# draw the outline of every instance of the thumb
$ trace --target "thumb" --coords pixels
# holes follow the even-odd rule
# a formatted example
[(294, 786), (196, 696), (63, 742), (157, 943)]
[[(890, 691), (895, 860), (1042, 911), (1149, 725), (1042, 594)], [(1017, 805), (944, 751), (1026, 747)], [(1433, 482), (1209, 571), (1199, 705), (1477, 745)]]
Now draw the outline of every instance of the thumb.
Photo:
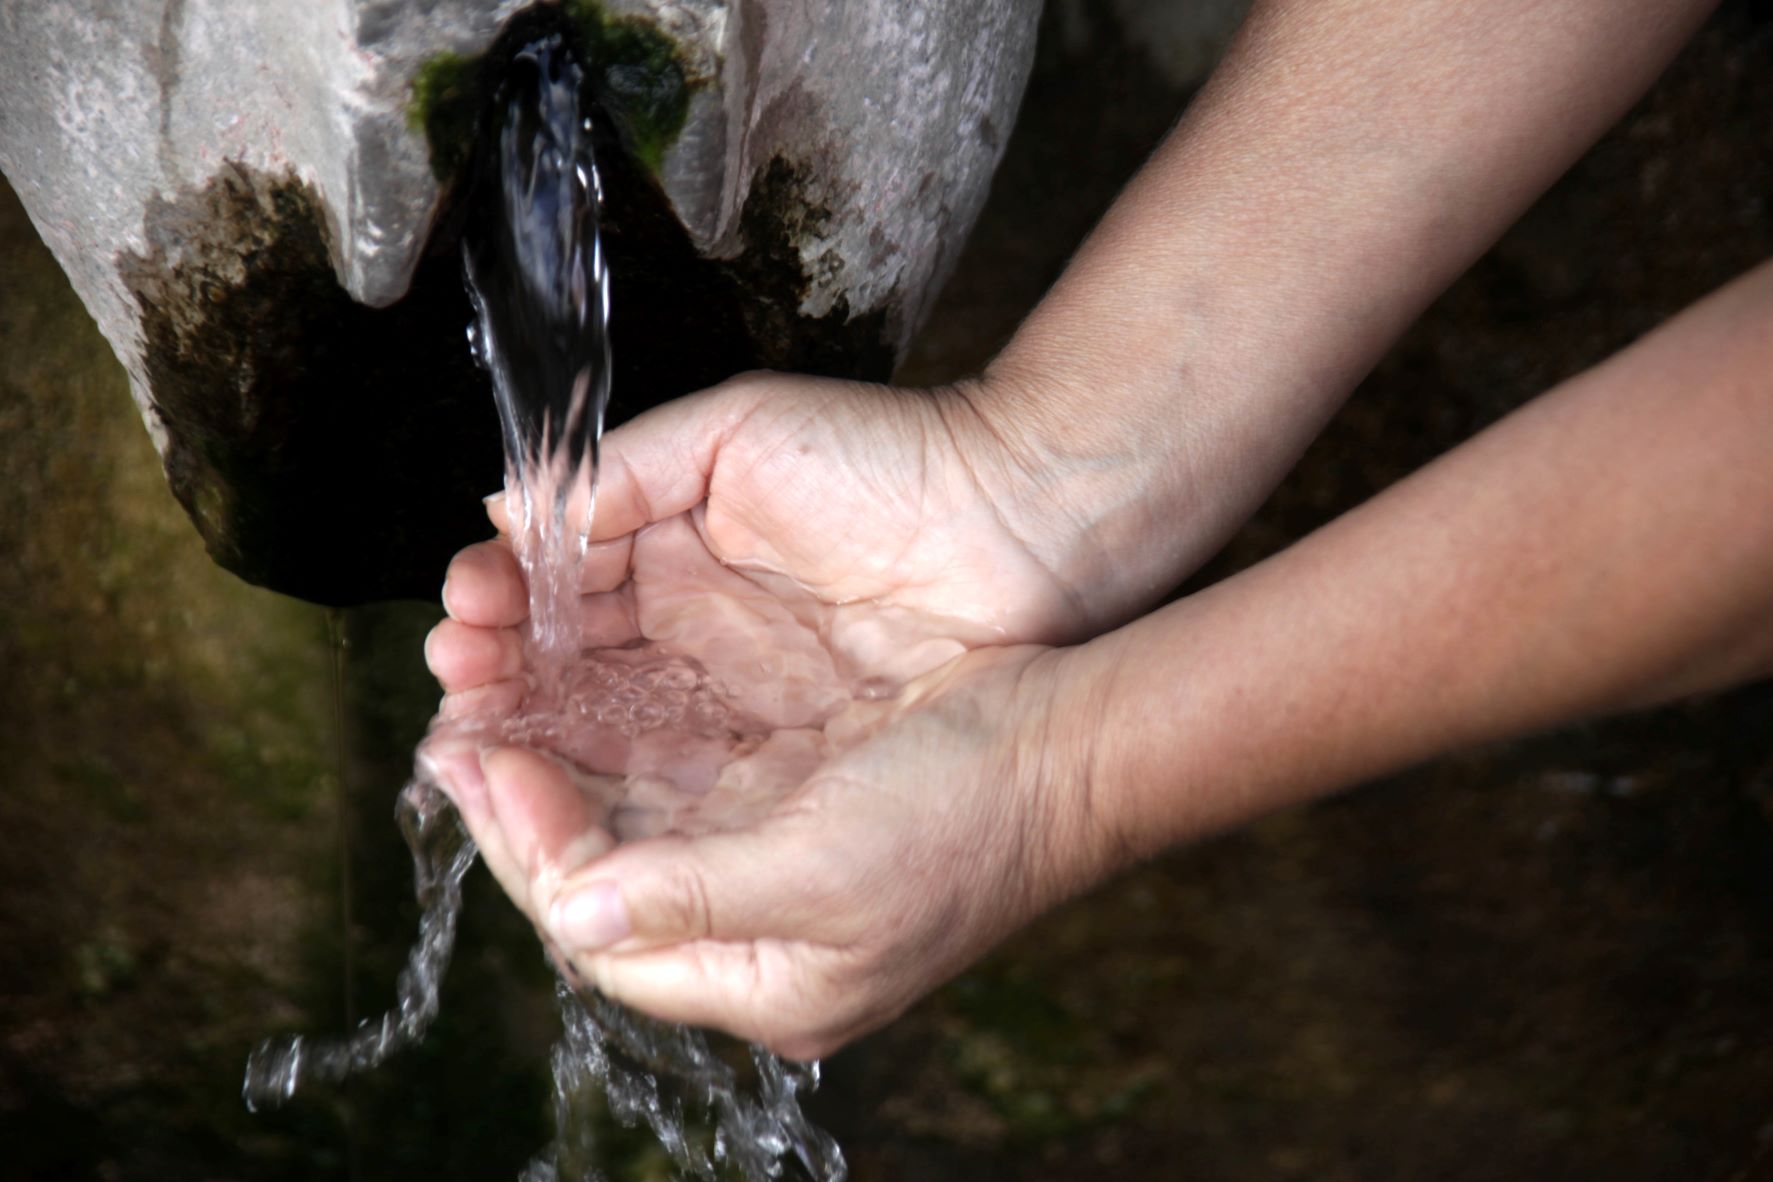
[(891, 1015), (898, 1007), (874, 998), (875, 975), (857, 972), (858, 958), (844, 950), (771, 941), (728, 943), (704, 941), (667, 948), (581, 956), (574, 963), (602, 995), (664, 1021), (716, 1028), (795, 1060), (819, 1059)]
[(591, 538), (593, 542), (621, 537), (652, 523), (683, 513), (705, 499), (720, 449), (765, 397), (765, 383), (744, 375), (709, 390), (669, 402), (639, 416), (610, 432), (602, 441), (596, 505)]
[[(590, 541), (597, 542), (622, 537), (652, 523), (686, 511), (705, 499), (719, 449), (764, 398), (763, 384), (753, 375), (742, 375), (708, 390), (685, 396), (649, 410), (609, 432), (600, 442), (598, 480)], [(512, 531), (511, 507), (503, 490), (485, 497), (487, 516), (500, 534), (508, 537)]]
[(842, 901), (850, 894), (844, 864), (801, 837), (792, 815), (768, 819), (750, 828), (692, 837), (668, 836), (629, 843), (600, 858), (563, 882), (543, 913), (549, 934), (569, 953), (626, 952), (697, 940), (744, 941), (766, 938), (846, 944), (863, 935), (857, 907)]
[(562, 878), (609, 850), (615, 844), (608, 830), (606, 809), (591, 785), (580, 785), (559, 763), (524, 748), (504, 748), (487, 752), (480, 758), (491, 825), (497, 840), (482, 847), (490, 867), (514, 901), (537, 921)]

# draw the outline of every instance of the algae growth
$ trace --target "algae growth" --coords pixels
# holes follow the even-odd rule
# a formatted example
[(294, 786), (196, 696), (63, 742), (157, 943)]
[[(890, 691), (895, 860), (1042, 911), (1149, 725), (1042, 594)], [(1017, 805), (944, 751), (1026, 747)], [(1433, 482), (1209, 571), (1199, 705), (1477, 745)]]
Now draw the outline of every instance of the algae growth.
[[(590, 62), (596, 96), (620, 126), (625, 147), (650, 173), (657, 175), (666, 151), (680, 133), (687, 117), (691, 94), (699, 85), (677, 43), (654, 24), (639, 17), (610, 15), (594, 0), (572, 0), (561, 9), (568, 32), (582, 44), (582, 58)], [(426, 135), (433, 174), (441, 184), (459, 177), (473, 154), (478, 120), (508, 55), (496, 47), (486, 54), (471, 56), (445, 52), (426, 60), (415, 76), (407, 115), (409, 127)], [(499, 46), (511, 44), (513, 31), (550, 18), (546, 9), (532, 9), (514, 20), (500, 39)]]

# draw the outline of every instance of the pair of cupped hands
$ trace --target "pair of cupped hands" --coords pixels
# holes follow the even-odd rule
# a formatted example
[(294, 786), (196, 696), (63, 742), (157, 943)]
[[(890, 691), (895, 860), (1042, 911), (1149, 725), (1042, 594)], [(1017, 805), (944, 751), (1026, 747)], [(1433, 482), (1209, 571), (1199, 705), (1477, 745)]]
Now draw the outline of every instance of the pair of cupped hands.
[[(1028, 919), (1114, 870), (1126, 850), (1089, 781), (1099, 690), (1113, 659), (1082, 642), (1150, 604), (1140, 589), (1120, 585), (1076, 510), (1056, 503), (1030, 435), (986, 410), (982, 384), (920, 392), (761, 373), (661, 407), (611, 432), (604, 440), (592, 544), (605, 554), (628, 547), (636, 577), (668, 588), (672, 570), (643, 571), (649, 550), (632, 542), (652, 525), (694, 511), (709, 558), (856, 613), (917, 613), (927, 635), (944, 629), (996, 638), (912, 680), (866, 740), (832, 755), (758, 820), (735, 830), (615, 843), (603, 814), (554, 760), (516, 747), (488, 750), (439, 769), (490, 869), (560, 963), (583, 983), (655, 1017), (723, 1029), (794, 1058), (819, 1057), (891, 1019)], [(444, 714), (521, 685), (526, 592), (499, 500), (490, 503), (502, 537), (464, 549), (450, 566), (443, 597), (448, 616), (427, 641), (427, 660), (446, 691)]]

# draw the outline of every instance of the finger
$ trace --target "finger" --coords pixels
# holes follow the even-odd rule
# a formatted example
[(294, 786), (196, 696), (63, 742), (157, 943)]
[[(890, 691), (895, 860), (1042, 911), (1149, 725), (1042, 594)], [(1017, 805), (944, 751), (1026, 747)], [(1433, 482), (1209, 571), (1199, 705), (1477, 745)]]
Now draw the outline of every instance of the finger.
[(503, 842), (524, 878), (523, 894), (513, 896), (534, 919), (543, 913), (536, 903), (553, 898), (561, 878), (614, 847), (614, 842), (607, 829), (607, 818), (602, 804), (581, 789), (562, 765), (537, 753), (519, 748), (505, 748), (487, 752), (481, 759), (491, 811)]
[(422, 769), (456, 806), (464, 821), (472, 825), (490, 818), (490, 808), (477, 747), (471, 740), (452, 740), (426, 742), (421, 746), (418, 759)]
[(521, 678), (511, 678), (452, 693), (447, 693), (439, 704), (438, 718), (445, 722), (457, 722), (470, 719), (497, 720), (512, 716), (521, 704), (527, 688)]
[(488, 517), (502, 539), (508, 540), (511, 536), (510, 517), (506, 492), (502, 490), (483, 499)]
[(591, 534), (593, 541), (619, 537), (684, 511), (705, 499), (717, 457), (724, 444), (764, 399), (770, 379), (760, 375), (742, 375), (718, 387), (664, 404), (620, 426), (603, 439), (596, 506)]
[(456, 555), (449, 565), (442, 596), (445, 609), (452, 618), (466, 624), (487, 628), (511, 627), (523, 621), (528, 615), (527, 592), (521, 572), (510, 546), (503, 541), (495, 540), (469, 546)]
[[(509, 541), (513, 535), (513, 508), (508, 492), (503, 490), (482, 498), (486, 513), (501, 540)], [(564, 508), (566, 520), (574, 522), (583, 518), (588, 501), (589, 488), (584, 486), (585, 481), (578, 481)]]
[(589, 545), (580, 569), (580, 591), (587, 594), (611, 591), (627, 580), (631, 572), (633, 555), (633, 538), (630, 534)]
[(825, 1056), (868, 1027), (857, 1004), (859, 991), (835, 987), (843, 954), (822, 947), (764, 942), (700, 941), (664, 949), (579, 956), (574, 965), (607, 997), (662, 1020), (719, 1029), (793, 1059), (806, 1060)]
[[(632, 563), (632, 536), (624, 535), (589, 544), (580, 568), (581, 590), (588, 593), (612, 590), (628, 578)], [(500, 537), (486, 544), (501, 547), (511, 557), (513, 569), (521, 583), (521, 573), (511, 549), (508, 512), (504, 495), (496, 494), (486, 500), (488, 516), (500, 533)], [(446, 592), (450, 584), (446, 576)]]
[[(590, 544), (580, 565), (580, 590), (586, 594), (614, 590), (630, 576), (632, 567), (632, 536), (623, 536)], [(503, 497), (488, 501), (488, 514), (500, 528), (502, 537), (481, 545), (499, 548), (509, 560), (509, 570), (495, 573), (516, 580), (515, 597), (523, 612), (510, 622), (518, 622), (528, 613), (522, 573), (505, 530), (507, 520)], [(454, 592), (453, 569), (445, 584), (445, 607), (450, 608)], [(501, 593), (510, 597), (514, 592), (506, 587)], [(465, 619), (453, 610), (451, 614)]]
[(495, 682), (516, 677), (523, 669), (522, 641), (514, 630), (474, 627), (446, 618), (432, 630), (425, 642), (426, 664), (448, 694), (476, 688)]

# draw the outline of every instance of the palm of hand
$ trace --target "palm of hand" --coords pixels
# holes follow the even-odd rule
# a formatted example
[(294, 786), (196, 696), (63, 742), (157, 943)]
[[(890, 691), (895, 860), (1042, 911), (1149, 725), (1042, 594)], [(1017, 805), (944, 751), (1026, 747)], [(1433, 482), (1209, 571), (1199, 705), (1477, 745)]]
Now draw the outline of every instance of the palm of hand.
[[(1024, 818), (1007, 795), (1016, 753), (990, 723), (1018, 708), (1038, 649), (966, 650), (1026, 638), (1048, 628), (1064, 597), (993, 511), (929, 407), (841, 404), (817, 392), (734, 408), (711, 449), (702, 490), (673, 488), (649, 437), (612, 435), (598, 534), (627, 525), (589, 564), (582, 611), (589, 656), (559, 687), (543, 712), (574, 723), (530, 746), (567, 756), (571, 771), (522, 751), (497, 752), (480, 771), (457, 762), (445, 775), (494, 872), (557, 950), (609, 992), (662, 1016), (717, 1025), (811, 1054), (889, 1017), (1033, 905), (1003, 890), (1023, 878)], [(500, 691), (523, 662), (512, 615), (524, 592), (509, 551), (490, 543), (457, 559), (446, 598), (460, 623), (445, 622), (430, 648), (433, 667), (457, 701)], [(588, 882), (603, 903), (597, 923), (564, 922), (562, 904)], [(651, 679), (611, 720), (595, 713), (612, 699), (611, 665), (625, 693), (637, 668)], [(911, 864), (932, 872), (906, 879)]]
[(620, 840), (733, 829), (760, 819), (829, 757), (872, 733), (893, 711), (891, 700), (918, 678), (995, 637), (980, 626), (877, 601), (832, 605), (783, 574), (736, 570), (715, 558), (701, 508), (645, 527), (629, 541), (625, 578), (608, 589), (594, 584), (581, 597), (582, 646), (576, 658), (559, 665), (530, 663), (525, 701), (503, 737), (562, 756), (581, 774), (580, 787), (604, 803), (610, 814), (600, 823)]

